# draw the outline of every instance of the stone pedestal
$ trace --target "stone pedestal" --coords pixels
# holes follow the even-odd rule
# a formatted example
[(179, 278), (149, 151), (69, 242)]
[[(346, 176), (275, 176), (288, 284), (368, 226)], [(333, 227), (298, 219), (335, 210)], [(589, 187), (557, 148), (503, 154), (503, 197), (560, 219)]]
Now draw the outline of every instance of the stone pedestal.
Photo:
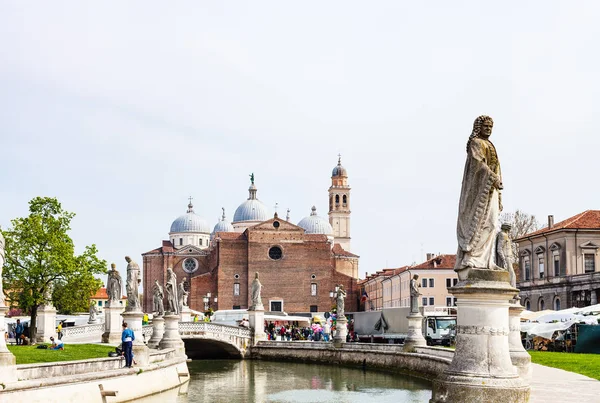
[(179, 325), (178, 325), (180, 317), (179, 315), (165, 315), (164, 319), (165, 321), (165, 327), (163, 336), (159, 344), (159, 349), (172, 348), (176, 348), (176, 354), (183, 356), (185, 355), (185, 346), (179, 332)]
[(264, 331), (264, 310), (254, 310), (248, 311), (249, 317), (249, 326), (253, 331), (253, 345), (255, 345), (262, 340), (266, 340), (266, 335)]
[(509, 345), (510, 357), (513, 364), (517, 369), (519, 376), (529, 383), (531, 379), (531, 357), (523, 346), (521, 339), (520, 324), (520, 315), (524, 308), (518, 302), (513, 300), (509, 307)]
[(347, 327), (347, 320), (345, 316), (337, 317), (336, 323), (336, 327), (333, 340), (334, 346), (339, 348), (346, 342), (347, 332), (348, 334)]
[(127, 323), (129, 328), (134, 332), (135, 339), (133, 342), (133, 349), (134, 359), (138, 366), (145, 366), (149, 364), (149, 354), (148, 347), (144, 344), (144, 340), (142, 332), (142, 320), (145, 313), (138, 311), (128, 312), (126, 311), (121, 314), (123, 321)]
[(433, 393), (430, 403), (466, 402), (475, 403), (524, 403), (528, 401), (530, 392), (529, 386), (518, 374), (511, 360), (509, 348), (509, 321), (508, 312), (509, 302), (518, 291), (509, 284), (508, 272), (479, 269), (471, 269), (467, 277), (449, 290), (457, 299), (457, 335), (455, 355), (450, 365), (433, 383)]
[(180, 321), (183, 322), (191, 322), (192, 320), (191, 309), (187, 306), (183, 306), (183, 307), (180, 313)]
[(151, 337), (147, 344), (148, 347), (152, 349), (158, 349), (159, 344), (163, 337), (165, 329), (165, 321), (163, 317), (157, 317), (155, 316), (152, 321), (153, 328), (153, 332)]
[(36, 339), (35, 341), (39, 343), (49, 343), (52, 336), (56, 337), (56, 309), (51, 305), (44, 305), (39, 307), (37, 312), (36, 327), (37, 325)]
[(408, 334), (404, 342), (403, 351), (406, 352), (414, 352), (414, 348), (420, 346), (427, 346), (426, 340), (422, 334), (423, 316), (418, 312), (415, 313), (412, 313), (407, 317), (408, 321)]
[(110, 307), (111, 306), (104, 308), (105, 322), (105, 331), (102, 335), (102, 342), (105, 343), (118, 344), (121, 342), (122, 324), (123, 320), (121, 316), (123, 312), (124, 308), (120, 306)]
[(6, 345), (6, 341), (3, 335), (7, 331), (5, 323), (5, 316), (9, 308), (5, 306), (0, 306), (0, 331), (2, 335), (0, 338), (0, 381), (5, 384), (15, 382), (17, 381), (16, 358), (8, 349)]

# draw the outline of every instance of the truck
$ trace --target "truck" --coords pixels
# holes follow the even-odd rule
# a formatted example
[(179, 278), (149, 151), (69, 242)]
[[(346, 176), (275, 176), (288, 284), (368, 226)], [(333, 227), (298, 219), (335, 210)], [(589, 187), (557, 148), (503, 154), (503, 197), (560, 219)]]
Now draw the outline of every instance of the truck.
[[(385, 308), (381, 310), (360, 312), (352, 312), (353, 321), (353, 328), (360, 342), (399, 344), (403, 343), (408, 334), (408, 321), (407, 317), (410, 313), (410, 307), (398, 307), (394, 308)], [(428, 345), (441, 345), (448, 346), (453, 343), (456, 335), (456, 307), (426, 307), (420, 309), (423, 316), (422, 330)]]

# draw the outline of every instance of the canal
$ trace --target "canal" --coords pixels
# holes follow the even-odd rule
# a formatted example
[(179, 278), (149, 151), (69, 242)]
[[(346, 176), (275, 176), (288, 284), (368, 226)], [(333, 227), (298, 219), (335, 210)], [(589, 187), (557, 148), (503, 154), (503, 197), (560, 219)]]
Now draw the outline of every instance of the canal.
[(297, 403), (354, 402), (360, 403), (415, 402), (428, 402), (431, 397), (431, 382), (403, 375), (376, 371), (326, 365), (248, 360), (198, 360), (189, 363), (190, 379), (186, 394), (178, 394), (174, 391), (140, 400), (146, 403), (158, 401), (180, 403), (203, 402), (276, 402)]

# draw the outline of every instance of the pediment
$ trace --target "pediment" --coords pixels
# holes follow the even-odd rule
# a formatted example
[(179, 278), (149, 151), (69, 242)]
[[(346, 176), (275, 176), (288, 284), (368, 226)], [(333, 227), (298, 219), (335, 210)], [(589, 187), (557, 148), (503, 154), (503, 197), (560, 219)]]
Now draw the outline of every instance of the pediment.
[(208, 255), (208, 250), (206, 249), (201, 249), (196, 246), (192, 245), (188, 245), (182, 247), (177, 250), (176, 249), (175, 255), (190, 255), (197, 256), (199, 255), (204, 256)]
[(534, 253), (537, 254), (543, 254), (545, 252), (545, 248), (541, 246), (537, 246), (539, 247), (535, 248)]
[(522, 250), (519, 254), (519, 256), (523, 257), (528, 256), (532, 255), (531, 254), (531, 251), (529, 249), (526, 249)]
[(559, 243), (555, 242), (551, 244), (550, 249), (552, 251), (557, 251), (561, 249), (561, 245)]
[(589, 241), (580, 245), (580, 248), (585, 249), (596, 249), (600, 248), (600, 245), (597, 244), (591, 241)]
[(277, 218), (273, 218), (263, 222), (251, 227), (246, 230), (251, 231), (274, 231), (272, 232), (281, 231), (289, 231), (304, 232), (304, 229), (287, 221), (283, 219)]

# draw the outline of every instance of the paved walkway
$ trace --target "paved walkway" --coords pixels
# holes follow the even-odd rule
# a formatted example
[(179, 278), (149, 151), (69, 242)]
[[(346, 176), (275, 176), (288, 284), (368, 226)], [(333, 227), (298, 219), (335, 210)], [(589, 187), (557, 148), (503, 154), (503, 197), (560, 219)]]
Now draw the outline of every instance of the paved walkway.
[(547, 403), (551, 402), (570, 403), (596, 403), (600, 402), (600, 381), (575, 373), (531, 363), (533, 367), (533, 378), (531, 382), (531, 396), (530, 403)]

